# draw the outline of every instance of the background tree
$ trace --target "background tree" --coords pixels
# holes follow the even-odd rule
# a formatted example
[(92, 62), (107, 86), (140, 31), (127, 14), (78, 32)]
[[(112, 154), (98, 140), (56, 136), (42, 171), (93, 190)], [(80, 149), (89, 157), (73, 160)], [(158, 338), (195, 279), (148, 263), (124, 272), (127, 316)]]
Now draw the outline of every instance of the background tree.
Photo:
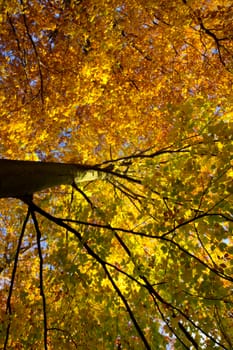
[[(4, 349), (77, 349), (145, 349), (232, 349), (232, 266), (233, 262), (232, 233), (232, 52), (232, 5), (230, 1), (124, 1), (35, 1), (1, 1), (0, 81), (1, 117), (1, 158), (67, 163), (98, 172), (96, 181), (76, 182), (50, 190), (54, 177), (46, 172), (43, 192), (29, 196), (32, 188), (16, 198), (2, 198), (0, 222), (1, 285), (1, 341)], [(3, 182), (6, 161), (0, 161), (0, 197), (15, 197), (2, 191), (13, 182), (16, 187), (28, 167), (16, 171), (11, 181)], [(33, 170), (35, 182), (42, 178)], [(30, 163), (32, 169), (42, 166)]]

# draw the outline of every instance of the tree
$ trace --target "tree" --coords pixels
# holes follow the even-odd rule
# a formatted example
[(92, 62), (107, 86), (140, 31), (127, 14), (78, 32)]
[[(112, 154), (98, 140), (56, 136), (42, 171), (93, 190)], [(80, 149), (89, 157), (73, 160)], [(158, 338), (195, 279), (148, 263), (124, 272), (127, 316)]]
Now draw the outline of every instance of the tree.
[(100, 169), (96, 167), (84, 165), (66, 164), (51, 162), (44, 162), (22, 161), (16, 160), (0, 159), (0, 198), (7, 198), (11, 197), (16, 198), (21, 198), (33, 195), (35, 192), (55, 186), (60, 185), (69, 184), (76, 188), (75, 182), (91, 181), (105, 176), (103, 175), (111, 169), (106, 168)]
[(169, 1), (113, 2), (95, 1), (15, 1), (1, 3), (1, 29), (0, 58), (1, 62), (0, 97), (2, 103), (0, 181), (1, 213), (0, 218), (1, 296), (1, 341), (4, 349), (113, 349), (195, 349), (232, 348), (232, 286), (233, 260), (232, 237), (232, 124), (232, 2)]

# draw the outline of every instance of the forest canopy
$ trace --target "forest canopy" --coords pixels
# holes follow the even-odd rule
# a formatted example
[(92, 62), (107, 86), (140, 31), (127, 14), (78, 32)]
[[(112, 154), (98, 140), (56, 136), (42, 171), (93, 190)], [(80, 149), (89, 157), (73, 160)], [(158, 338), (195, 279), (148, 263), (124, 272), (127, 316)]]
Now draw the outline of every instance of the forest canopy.
[(4, 349), (98, 349), (233, 349), (233, 242), (232, 238), (233, 170), (233, 8), (232, 1), (162, 0), (113, 1), (93, 0), (0, 0), (0, 95), (1, 107), (0, 130), (0, 320), (0, 343)]

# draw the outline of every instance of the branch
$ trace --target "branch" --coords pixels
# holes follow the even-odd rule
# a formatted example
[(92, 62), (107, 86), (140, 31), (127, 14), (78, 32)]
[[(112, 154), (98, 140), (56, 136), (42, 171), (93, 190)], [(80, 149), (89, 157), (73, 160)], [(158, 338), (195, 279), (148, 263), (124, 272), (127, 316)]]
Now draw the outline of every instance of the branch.
[(61, 222), (66, 222), (64, 221), (90, 226), (102, 228), (107, 229), (113, 231), (117, 231), (126, 233), (140, 236), (142, 237), (158, 239), (163, 240), (169, 242), (174, 245), (180, 250), (184, 252), (187, 255), (194, 259), (214, 273), (219, 276), (219, 277), (230, 281), (233, 282), (233, 278), (219, 271), (214, 267), (209, 266), (209, 265), (193, 254), (188, 251), (184, 248), (178, 243), (173, 240), (166, 237), (169, 234), (174, 232), (179, 228), (185, 225), (195, 221), (201, 218), (205, 217), (209, 215), (216, 215), (223, 216), (220, 214), (208, 214), (204, 213), (197, 216), (196, 216), (178, 225), (166, 233), (162, 235), (154, 235), (148, 234), (144, 232), (121, 228), (113, 227), (109, 224), (107, 225), (95, 223), (85, 222), (77, 220), (67, 219), (56, 218), (57, 220), (61, 220)]
[(76, 191), (80, 193), (91, 207), (93, 209), (95, 209), (95, 207), (89, 198), (86, 194), (86, 193), (81, 190), (76, 184), (77, 183), (73, 182), (72, 186)]
[(77, 350), (80, 345), (77, 344), (74, 340), (72, 336), (69, 331), (61, 329), (57, 327), (52, 327), (47, 329), (49, 331), (56, 331), (61, 332), (67, 335), (69, 335), (67, 336), (71, 339), (70, 340), (74, 345)]
[(228, 349), (211, 335), (206, 332), (198, 325), (194, 323), (191, 318), (187, 316), (185, 312), (184, 312), (179, 308), (169, 302), (165, 301), (160, 295), (149, 282), (146, 278), (147, 277), (143, 277), (143, 278), (147, 285), (147, 288), (155, 303), (158, 308), (158, 304), (157, 300), (159, 300), (163, 305), (164, 303), (165, 307), (169, 309), (169, 308), (176, 311), (181, 315), (196, 329), (200, 332), (202, 333), (214, 343), (218, 345), (224, 349), (225, 350), (227, 350)]
[[(33, 211), (37, 212), (49, 220), (73, 233), (83, 245), (89, 255), (90, 255), (102, 266), (114, 288), (123, 302), (127, 310), (132, 317), (131, 313), (132, 311), (127, 303), (127, 301), (122, 294), (120, 290), (113, 280), (106, 266), (108, 266), (127, 276), (129, 278), (134, 281), (142, 287), (147, 289), (150, 295), (155, 297), (158, 301), (165, 305), (165, 307), (174, 309), (175, 310), (184, 317), (187, 321), (191, 323), (193, 327), (204, 334), (209, 339), (223, 348), (227, 350), (219, 341), (215, 340), (212, 336), (207, 333), (199, 326), (194, 323), (182, 310), (166, 301), (154, 288), (150, 283), (145, 276), (141, 275), (139, 277), (143, 280), (145, 284), (141, 283), (133, 277), (129, 275), (115, 266), (103, 260), (100, 256), (95, 253), (89, 245), (85, 242), (83, 242), (82, 235), (76, 230), (70, 226), (65, 223), (61, 218), (57, 218), (46, 212), (35, 204), (30, 200), (30, 206)], [(191, 257), (195, 259), (200, 263), (222, 278), (233, 280), (233, 279), (228, 278), (210, 267), (200, 259), (192, 254), (182, 247), (177, 243), (165, 237), (161, 238), (159, 235), (155, 238), (158, 238), (170, 242), (175, 245), (181, 250)], [(147, 340), (142, 335), (136, 320), (133, 317), (132, 320), (143, 342), (147, 349), (151, 348), (146, 346)], [(118, 235), (116, 237), (121, 245), (130, 257), (131, 253), (126, 245)], [(138, 234), (138, 232), (134, 232), (129, 230), (122, 230), (123, 232), (127, 231), (129, 233)], [(111, 225), (105, 225), (105, 228), (112, 230)], [(144, 233), (143, 236), (150, 237)], [(94, 224), (95, 226), (99, 226), (98, 224)], [(28, 199), (25, 199), (26, 204)]]
[(39, 261), (39, 270), (40, 290), (40, 294), (42, 298), (43, 310), (43, 314), (44, 334), (44, 349), (46, 350), (48, 349), (47, 340), (47, 331), (48, 333), (47, 322), (46, 303), (46, 299), (44, 290), (43, 275), (43, 258), (41, 246), (41, 233), (36, 216), (34, 210), (32, 209), (30, 205), (29, 204), (29, 208), (33, 221), (37, 236), (37, 242)]
[[(30, 216), (30, 209), (28, 209), (22, 228), (18, 242), (18, 244), (14, 261), (14, 263), (11, 280), (9, 292), (7, 300), (6, 310), (6, 314), (12, 315), (11, 303), (11, 299), (13, 291), (14, 284), (18, 262), (20, 251), (21, 246), (23, 238), (26, 228), (26, 226)], [(11, 320), (10, 319), (7, 327), (6, 336), (4, 344), (4, 350), (6, 350), (9, 337), (11, 322)]]
[(151, 348), (146, 338), (133, 313), (126, 299), (117, 285), (114, 281), (107, 268), (105, 265), (102, 265), (107, 276), (117, 294), (120, 298), (125, 306), (126, 309), (129, 314), (132, 321), (137, 331), (147, 350), (151, 350)]
[(185, 335), (188, 340), (193, 344), (194, 348), (198, 350), (199, 349), (198, 345), (195, 340), (192, 336), (186, 329), (180, 321), (179, 320), (178, 325), (181, 330)]
[[(26, 32), (33, 48), (35, 55), (37, 63), (38, 70), (40, 79), (40, 94), (42, 105), (44, 105), (44, 89), (43, 76), (41, 66), (41, 64), (38, 52), (34, 41), (31, 34), (30, 33), (27, 21), (27, 18), (24, 11), (23, 12), (23, 19), (26, 30)], [(20, 0), (21, 5), (24, 6), (23, 0)]]
[(178, 335), (173, 327), (171, 326), (166, 318), (163, 313), (154, 295), (152, 294), (151, 293), (152, 298), (157, 309), (162, 319), (169, 329), (175, 336), (183, 346), (185, 349), (189, 350), (189, 346), (188, 348), (185, 343), (183, 341)]
[[(161, 155), (165, 154), (182, 153), (190, 153), (187, 149), (194, 145), (192, 145), (188, 144), (183, 146), (176, 149), (171, 149), (175, 146), (172, 143), (171, 145), (151, 153), (147, 153), (156, 147), (154, 146), (147, 149), (131, 155), (108, 160), (96, 165), (97, 167), (102, 166), (106, 164), (110, 164), (125, 161), (130, 161), (134, 159), (154, 158)], [(197, 135), (190, 137), (191, 138), (197, 137)], [(203, 142), (197, 142), (198, 145)], [(181, 141), (187, 141), (185, 140), (187, 139), (183, 140)]]
[[(121, 270), (115, 266), (105, 261), (97, 254), (93, 251), (87, 243), (83, 241), (81, 234), (71, 227), (59, 219), (46, 212), (42, 209), (34, 204), (31, 199), (24, 198), (24, 201), (29, 207), (32, 213), (37, 212), (51, 221), (73, 233), (83, 245), (89, 255), (93, 257), (102, 267), (106, 273), (114, 289), (124, 304), (132, 320), (137, 331), (147, 350), (151, 350), (150, 346), (147, 341), (140, 327), (137, 322), (131, 309), (127, 301), (114, 281), (111, 276), (107, 268), (107, 266), (111, 267), (124, 274), (132, 280), (133, 280), (141, 286), (143, 285), (131, 276)], [(38, 226), (37, 221), (34, 221), (35, 227), (37, 231), (37, 236), (40, 237), (40, 232)], [(43, 299), (43, 304), (45, 308), (45, 300), (43, 296), (43, 289), (41, 289), (42, 298)], [(46, 319), (44, 317), (44, 328), (46, 325), (46, 331), (47, 333)], [(40, 287), (43, 281), (39, 281), (41, 282)], [(48, 335), (45, 333), (45, 337)], [(41, 261), (41, 255), (40, 260)]]

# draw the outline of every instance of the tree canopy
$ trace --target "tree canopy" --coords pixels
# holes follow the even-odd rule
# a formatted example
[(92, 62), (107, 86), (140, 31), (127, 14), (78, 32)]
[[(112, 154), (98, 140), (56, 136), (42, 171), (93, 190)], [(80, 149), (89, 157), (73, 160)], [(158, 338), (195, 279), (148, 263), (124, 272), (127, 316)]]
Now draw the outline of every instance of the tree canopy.
[[(232, 238), (233, 148), (233, 8), (232, 1), (162, 0), (113, 1), (93, 0), (0, 0), (0, 99), (1, 103), (0, 176), (0, 301), (0, 342), (4, 349), (98, 349), (233, 349), (233, 242)], [(80, 180), (75, 182), (66, 174), (74, 167), (80, 170)], [(13, 173), (3, 159), (31, 161), (15, 163)], [(85, 177), (83, 171), (94, 170), (99, 176)], [(65, 181), (53, 181), (58, 174), (66, 176)], [(43, 166), (45, 170), (44, 181), (38, 172)]]

